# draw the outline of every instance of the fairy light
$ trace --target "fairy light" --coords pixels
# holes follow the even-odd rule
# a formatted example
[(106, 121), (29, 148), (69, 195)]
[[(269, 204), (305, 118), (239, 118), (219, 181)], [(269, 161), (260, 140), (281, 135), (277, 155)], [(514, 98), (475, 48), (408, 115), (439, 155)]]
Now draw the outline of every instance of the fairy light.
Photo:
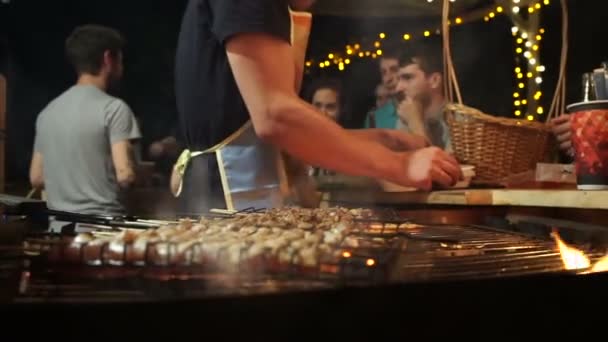
[(534, 121), (534, 116), (532, 115), (528, 115), (527, 118), (528, 121)]
[(521, 115), (521, 111), (520, 110), (516, 110), (515, 113), (516, 116), (520, 116)]
[(513, 94), (514, 99), (515, 98), (519, 98), (520, 96), (520, 94), (516, 92)]
[[(305, 63), (306, 68), (313, 68), (317, 66), (320, 68), (326, 68), (334, 65), (341, 70), (345, 70), (352, 60), (344, 58), (348, 56), (363, 58), (367, 57), (376, 58), (384, 55), (381, 45), (381, 41), (389, 38), (390, 32), (382, 31), (376, 33), (376, 40), (371, 40), (368, 44), (361, 41), (357, 43), (352, 42), (341, 49), (336, 49), (332, 52), (327, 54), (327, 58), (321, 58), (322, 62), (315, 62), (313, 58)], [(527, 77), (539, 84), (543, 81), (539, 73), (544, 72), (544, 67), (536, 66), (538, 63), (538, 53), (540, 50), (539, 42), (543, 39), (542, 34), (546, 33), (544, 28), (538, 29), (537, 33), (531, 32), (523, 32), (521, 28), (516, 25), (511, 27), (511, 32), (517, 41), (518, 45), (515, 50), (517, 54), (523, 54), (527, 62), (526, 64), (528, 69), (533, 68), (538, 74), (532, 77)], [(511, 12), (518, 14), (526, 10), (531, 14), (541, 11), (541, 7), (550, 5), (550, 0), (536, 0), (531, 2), (524, 2), (520, 0), (511, 0), (511, 6), (503, 3), (484, 13), (476, 17), (488, 22), (501, 15)], [(432, 28), (433, 29), (422, 30), (422, 35), (413, 35), (410, 33), (403, 33), (401, 37), (407, 43), (415, 38), (431, 37), (434, 33), (440, 36), (442, 33), (440, 29)], [(448, 20), (448, 25), (462, 25), (465, 21), (472, 22), (477, 19), (473, 18), (458, 16)], [(520, 75), (523, 71), (518, 70), (515, 75), (519, 80), (525, 77)], [(435, 0), (426, 0), (431, 4)], [(525, 70), (523, 75), (529, 75)], [(363, 48), (362, 44), (369, 45)], [(450, 0), (451, 3), (457, 0)]]

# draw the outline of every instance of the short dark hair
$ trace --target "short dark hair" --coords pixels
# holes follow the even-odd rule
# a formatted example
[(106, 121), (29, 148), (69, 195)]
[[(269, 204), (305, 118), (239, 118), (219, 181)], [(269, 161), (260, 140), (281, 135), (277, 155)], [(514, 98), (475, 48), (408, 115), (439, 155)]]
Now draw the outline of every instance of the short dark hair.
[(87, 73), (97, 75), (100, 71), (105, 51), (109, 51), (114, 56), (118, 56), (124, 47), (126, 42), (122, 34), (116, 30), (108, 27), (97, 25), (84, 25), (76, 28), (66, 40), (65, 44), (66, 54), (67, 58), (78, 74)]
[(399, 64), (401, 68), (413, 64), (417, 64), (420, 68), (426, 74), (438, 73), (443, 74), (444, 69), (442, 49), (435, 44), (426, 44), (413, 47), (402, 54), (399, 59)]

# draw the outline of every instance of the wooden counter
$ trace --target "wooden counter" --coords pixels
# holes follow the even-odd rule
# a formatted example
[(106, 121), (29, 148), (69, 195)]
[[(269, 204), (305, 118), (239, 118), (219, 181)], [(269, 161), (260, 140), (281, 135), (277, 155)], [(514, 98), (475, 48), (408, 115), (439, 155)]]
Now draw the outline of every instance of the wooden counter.
[(504, 189), (474, 189), (426, 192), (406, 192), (396, 193), (362, 189), (340, 190), (324, 192), (323, 203), (358, 203), (362, 205), (372, 204), (391, 205), (423, 204), (428, 205), (486, 206), (513, 206), (536, 207), (595, 209), (608, 209), (608, 191), (587, 191), (552, 189), (526, 189), (522, 190)]

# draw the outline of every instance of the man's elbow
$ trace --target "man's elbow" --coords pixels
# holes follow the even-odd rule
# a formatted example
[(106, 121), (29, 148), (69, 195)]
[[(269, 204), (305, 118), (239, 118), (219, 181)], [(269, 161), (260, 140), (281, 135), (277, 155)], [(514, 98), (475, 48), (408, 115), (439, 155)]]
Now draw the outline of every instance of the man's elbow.
[(135, 172), (131, 171), (124, 171), (126, 172), (121, 172), (117, 174), (117, 182), (121, 188), (126, 189), (132, 187), (135, 183), (137, 179)]
[(265, 112), (255, 116), (259, 119), (253, 121), (256, 134), (263, 142), (274, 144), (279, 144), (288, 133), (289, 135), (289, 126), (292, 121), (290, 117), (295, 114), (296, 116), (301, 109), (295, 104), (290, 101), (277, 101), (278, 103), (268, 106)]
[(44, 189), (44, 180), (42, 176), (36, 175), (30, 175), (30, 182), (31, 186), (35, 189), (40, 190)]

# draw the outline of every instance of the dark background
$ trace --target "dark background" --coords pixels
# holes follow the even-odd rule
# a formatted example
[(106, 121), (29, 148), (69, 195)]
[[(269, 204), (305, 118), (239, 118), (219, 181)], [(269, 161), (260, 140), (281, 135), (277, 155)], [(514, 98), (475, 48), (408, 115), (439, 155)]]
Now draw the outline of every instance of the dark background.
[[(173, 91), (173, 62), (175, 45), (182, 13), (186, 0), (161, 1), (73, 0), (44, 1), (40, 0), (1, 0), (0, 5), (0, 71), (8, 76), (9, 86), (8, 113), (7, 164), (8, 180), (15, 182), (26, 180), (33, 141), (35, 120), (41, 108), (75, 82), (75, 75), (65, 60), (63, 50), (63, 41), (75, 26), (88, 23), (109, 25), (124, 33), (128, 41), (125, 57), (125, 77), (120, 95), (132, 108), (141, 121), (145, 145), (168, 134), (176, 119)], [(454, 58), (466, 104), (496, 115), (511, 116), (513, 111), (514, 69), (514, 45), (510, 30), (512, 25), (505, 15), (489, 23), (481, 21), (460, 26), (453, 31)], [(568, 70), (568, 103), (579, 100), (581, 74), (598, 66), (603, 60), (608, 59), (607, 27), (601, 24), (608, 6), (606, 1), (589, 0), (585, 1), (570, 1), (570, 48)], [(386, 32), (389, 37), (399, 37), (405, 32), (420, 30), (438, 22), (438, 18), (417, 18), (356, 19), (339, 17), (315, 16), (309, 52), (312, 57), (323, 56), (365, 36), (375, 39), (377, 32)], [(306, 85), (312, 78), (334, 76), (342, 79), (350, 96), (352, 111), (344, 120), (345, 126), (358, 127), (373, 103), (373, 90), (379, 79), (377, 64), (371, 59), (355, 60), (345, 71), (313, 69), (306, 77)], [(542, 62), (547, 68), (543, 82), (544, 107), (548, 109), (556, 79), (560, 45), (560, 11), (557, 1), (553, 0), (551, 5), (543, 10), (542, 26), (547, 29), (542, 48)]]

